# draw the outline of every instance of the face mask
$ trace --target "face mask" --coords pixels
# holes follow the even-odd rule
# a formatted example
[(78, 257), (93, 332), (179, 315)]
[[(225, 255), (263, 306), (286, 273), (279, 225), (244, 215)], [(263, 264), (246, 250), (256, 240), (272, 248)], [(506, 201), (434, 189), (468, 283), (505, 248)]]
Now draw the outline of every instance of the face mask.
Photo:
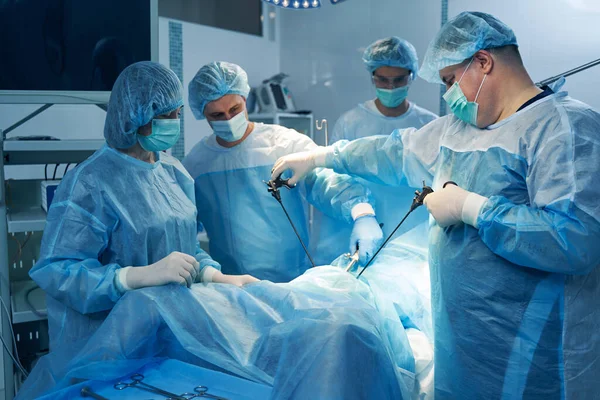
[(210, 124), (212, 128), (216, 135), (225, 141), (230, 142), (234, 142), (241, 139), (244, 135), (248, 126), (249, 122), (247, 119), (244, 110), (229, 120), (221, 121), (211, 121)]
[(446, 101), (454, 115), (459, 119), (471, 125), (477, 126), (478, 103), (476, 102), (483, 85), (488, 74), (485, 74), (475, 98), (474, 102), (469, 102), (463, 92), (459, 85), (466, 72), (474, 59), (472, 59), (458, 82), (456, 82), (450, 87), (443, 96), (444, 100)]
[(174, 146), (178, 140), (180, 135), (180, 119), (152, 119), (152, 132), (149, 136), (137, 135), (138, 142), (144, 150), (155, 152), (166, 150)]
[(376, 88), (376, 94), (378, 98), (384, 106), (390, 108), (394, 108), (398, 106), (407, 98), (409, 86), (407, 84), (406, 86), (390, 89)]

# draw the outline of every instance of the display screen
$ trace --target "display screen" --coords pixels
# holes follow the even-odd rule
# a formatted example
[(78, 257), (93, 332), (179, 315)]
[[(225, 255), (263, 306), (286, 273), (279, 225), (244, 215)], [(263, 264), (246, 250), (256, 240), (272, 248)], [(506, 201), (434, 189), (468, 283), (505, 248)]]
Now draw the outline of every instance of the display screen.
[(260, 36), (262, 36), (263, 32), (262, 16), (263, 12), (262, 7), (264, 3), (260, 0), (159, 0), (158, 4), (159, 16), (202, 25)]
[(0, 90), (63, 91), (110, 91), (117, 77), (124, 68), (135, 62), (152, 59), (152, 47), (151, 16), (153, 4), (152, 0), (0, 0)]

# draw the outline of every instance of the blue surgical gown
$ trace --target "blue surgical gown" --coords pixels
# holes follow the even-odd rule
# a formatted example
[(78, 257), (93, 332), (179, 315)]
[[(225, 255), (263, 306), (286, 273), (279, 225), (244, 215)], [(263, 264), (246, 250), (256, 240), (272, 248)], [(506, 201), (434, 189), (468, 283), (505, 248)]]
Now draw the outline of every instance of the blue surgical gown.
[(489, 198), (478, 219), (478, 229), (461, 223), (444, 229), (435, 223), (430, 227), (429, 253), (435, 344), (435, 399), (515, 399), (519, 398), (552, 399), (597, 399), (600, 392), (600, 228), (600, 138), (600, 114), (586, 105), (570, 98), (563, 91), (535, 102), (506, 119), (481, 130), (448, 115), (419, 129), (396, 130), (390, 135), (337, 143), (330, 161), (338, 172), (355, 174), (370, 180), (387, 184), (401, 184), (405, 177), (411, 185), (419, 185), (424, 178), (438, 191), (446, 181), (452, 180), (461, 187)]
[[(369, 100), (346, 112), (339, 118), (334, 127), (330, 142), (334, 143), (340, 140), (354, 140), (362, 137), (378, 135), (388, 135), (396, 129), (411, 128), (420, 128), (438, 117), (435, 114), (410, 102), (407, 112), (398, 117), (387, 117), (381, 114), (376, 108), (374, 100)], [(377, 220), (384, 225), (382, 229), (386, 238), (396, 228), (411, 206), (415, 190), (406, 183), (394, 187), (357, 178), (360, 183), (370, 189), (376, 205)], [(350, 235), (351, 226), (341, 225), (335, 220), (323, 214), (317, 214), (313, 237), (317, 242), (317, 253), (332, 259), (341, 253), (348, 251), (348, 245), (341, 239)], [(414, 211), (394, 236), (398, 236), (427, 221), (429, 215), (423, 207)], [(421, 182), (416, 188), (423, 187)]]
[[(201, 140), (182, 162), (195, 180), (198, 221), (206, 228), (211, 256), (222, 265), (222, 272), (232, 274), (250, 274), (258, 278), (278, 282), (287, 282), (303, 273), (311, 265), (281, 207), (268, 191), (264, 181), (269, 180), (272, 166), (279, 157), (316, 148), (314, 142), (308, 137), (293, 130), (276, 125), (255, 123), (253, 132), (240, 144), (229, 149), (219, 145), (214, 134)], [(281, 189), (282, 201), (305, 244), (309, 245), (308, 201), (327, 215), (337, 217), (339, 225), (351, 225), (351, 210), (357, 203), (371, 202), (369, 191), (348, 176), (336, 174), (329, 170), (319, 168), (293, 190)], [(312, 255), (317, 264), (334, 261), (321, 259), (314, 251)], [(340, 239), (348, 248), (349, 236)]]
[(123, 267), (149, 265), (176, 251), (195, 256), (203, 269), (207, 266), (220, 267), (199, 246), (196, 240), (196, 209), (194, 201), (193, 181), (179, 161), (165, 153), (155, 153), (158, 159), (153, 165), (136, 159), (105, 145), (88, 159), (66, 175), (57, 190), (47, 217), (42, 243), (40, 260), (30, 272), (32, 279), (46, 292), (50, 335), (50, 346), (54, 350), (65, 344), (69, 346), (81, 339), (88, 339), (97, 329), (121, 296), (114, 282), (116, 270)]

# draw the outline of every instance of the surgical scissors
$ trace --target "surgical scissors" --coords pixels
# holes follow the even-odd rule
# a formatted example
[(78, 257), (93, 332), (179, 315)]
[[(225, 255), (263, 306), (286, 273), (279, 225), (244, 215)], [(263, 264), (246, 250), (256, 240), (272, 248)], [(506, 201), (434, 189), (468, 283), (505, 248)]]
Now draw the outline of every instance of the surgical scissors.
[(117, 390), (123, 390), (127, 388), (135, 388), (159, 395), (176, 400), (186, 400), (186, 398), (175, 394), (145, 383), (143, 382), (144, 376), (136, 373), (130, 376), (129, 380), (117, 382), (113, 387)]
[[(204, 386), (198, 386), (194, 388), (194, 393), (187, 392), (179, 396), (185, 399), (191, 399), (203, 397), (218, 400), (227, 400), (229, 399), (225, 398), (208, 394), (208, 387)], [(169, 400), (175, 400), (173, 399), (166, 399)]]

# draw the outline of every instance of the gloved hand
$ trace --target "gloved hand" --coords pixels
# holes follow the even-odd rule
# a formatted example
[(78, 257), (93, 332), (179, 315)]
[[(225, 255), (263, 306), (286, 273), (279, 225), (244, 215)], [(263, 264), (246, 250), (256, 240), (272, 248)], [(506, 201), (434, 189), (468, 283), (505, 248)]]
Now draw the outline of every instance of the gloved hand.
[(368, 215), (357, 218), (354, 222), (354, 226), (351, 234), (350, 243), (350, 254), (355, 254), (358, 244), (359, 256), (359, 263), (364, 266), (372, 257), (379, 247), (383, 239), (383, 233), (374, 215)]
[(212, 282), (221, 283), (231, 284), (236, 286), (241, 287), (247, 284), (257, 282), (260, 280), (250, 275), (229, 275), (223, 274), (218, 271), (212, 278)]
[(440, 227), (446, 227), (461, 222), (471, 225), (477, 228), (477, 219), (482, 208), (488, 199), (475, 193), (467, 191), (453, 184), (447, 184), (445, 188), (434, 192), (426, 196), (424, 200), (424, 204), (435, 219)]
[(294, 173), (289, 180), (289, 185), (294, 185), (311, 171), (316, 168), (321, 167), (326, 167), (326, 159), (327, 155), (331, 150), (326, 147), (319, 147), (311, 151), (301, 152), (284, 156), (277, 160), (272, 170), (271, 180), (273, 180), (280, 176), (284, 172), (289, 169)]
[(165, 285), (171, 283), (178, 283), (190, 287), (195, 280), (199, 272), (199, 264), (194, 257), (180, 252), (172, 252), (171, 254), (153, 264), (143, 267), (133, 267), (128, 269), (125, 278), (127, 286), (131, 289), (135, 289), (144, 287)]

